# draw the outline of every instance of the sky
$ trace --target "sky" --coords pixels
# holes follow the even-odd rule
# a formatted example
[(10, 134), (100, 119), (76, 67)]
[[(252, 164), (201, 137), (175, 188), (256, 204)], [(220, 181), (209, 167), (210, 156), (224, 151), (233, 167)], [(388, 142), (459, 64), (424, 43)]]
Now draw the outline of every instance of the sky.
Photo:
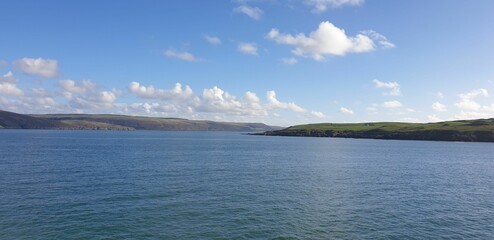
[(62, 0), (0, 1), (0, 109), (22, 113), (101, 113), (243, 122), (259, 122), (282, 126), (321, 122), (373, 122), (377, 121), (432, 122), (461, 119), (494, 118), (494, 0), (466, 1), (455, 0), (415, 1), (353, 0), (220, 0), (215, 1), (105, 0), (68, 1)]

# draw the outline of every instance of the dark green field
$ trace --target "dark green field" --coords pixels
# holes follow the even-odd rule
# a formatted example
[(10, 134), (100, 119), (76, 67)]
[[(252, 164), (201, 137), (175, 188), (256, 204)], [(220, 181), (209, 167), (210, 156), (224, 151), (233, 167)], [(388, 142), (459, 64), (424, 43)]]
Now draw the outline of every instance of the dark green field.
[(267, 131), (262, 135), (277, 136), (295, 136), (318, 137), (332, 137), (355, 138), (389, 139), (410, 140), (424, 140), (447, 141), (465, 141), (494, 142), (494, 119), (480, 119), (478, 120), (471, 120), (453, 121), (433, 123), (410, 123), (388, 122), (365, 123), (343, 124), (324, 123), (318, 124), (299, 125), (280, 130), (272, 131)]

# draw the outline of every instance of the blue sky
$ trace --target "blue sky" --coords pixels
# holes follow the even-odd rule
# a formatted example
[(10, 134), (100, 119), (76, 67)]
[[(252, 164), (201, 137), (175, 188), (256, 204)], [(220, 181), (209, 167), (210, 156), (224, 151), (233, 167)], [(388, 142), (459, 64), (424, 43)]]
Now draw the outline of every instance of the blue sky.
[(302, 123), (323, 122), (401, 121), (423, 122), (494, 117), (494, 27), (493, 1), (379, 1), (365, 0), (165, 1), (18, 1), (0, 1), (0, 30), (0, 109), (24, 113), (107, 113), (232, 121), (252, 121), (285, 126)]

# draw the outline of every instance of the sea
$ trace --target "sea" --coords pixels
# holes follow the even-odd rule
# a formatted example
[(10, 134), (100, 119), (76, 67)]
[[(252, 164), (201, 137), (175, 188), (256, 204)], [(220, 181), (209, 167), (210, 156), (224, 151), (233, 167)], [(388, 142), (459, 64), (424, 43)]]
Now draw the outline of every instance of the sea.
[(33, 130), (0, 130), (0, 239), (494, 239), (494, 143), (481, 143), (290, 137), (256, 136), (235, 132), (86, 131)]

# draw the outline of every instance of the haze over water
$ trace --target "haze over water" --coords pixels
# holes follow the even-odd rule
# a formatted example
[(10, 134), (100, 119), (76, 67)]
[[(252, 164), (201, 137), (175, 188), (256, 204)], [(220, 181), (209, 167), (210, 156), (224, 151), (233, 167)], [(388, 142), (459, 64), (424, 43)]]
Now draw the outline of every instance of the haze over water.
[(2, 239), (88, 239), (113, 238), (144, 239), (148, 238), (177, 239), (268, 239), (272, 238), (315, 239), (415, 239), (459, 238), (492, 239), (494, 235), (494, 144), (483, 143), (371, 140), (250, 136), (237, 133), (209, 132), (159, 132), (147, 131), (125, 132), (16, 130), (1, 130), (0, 135), (0, 235)]

